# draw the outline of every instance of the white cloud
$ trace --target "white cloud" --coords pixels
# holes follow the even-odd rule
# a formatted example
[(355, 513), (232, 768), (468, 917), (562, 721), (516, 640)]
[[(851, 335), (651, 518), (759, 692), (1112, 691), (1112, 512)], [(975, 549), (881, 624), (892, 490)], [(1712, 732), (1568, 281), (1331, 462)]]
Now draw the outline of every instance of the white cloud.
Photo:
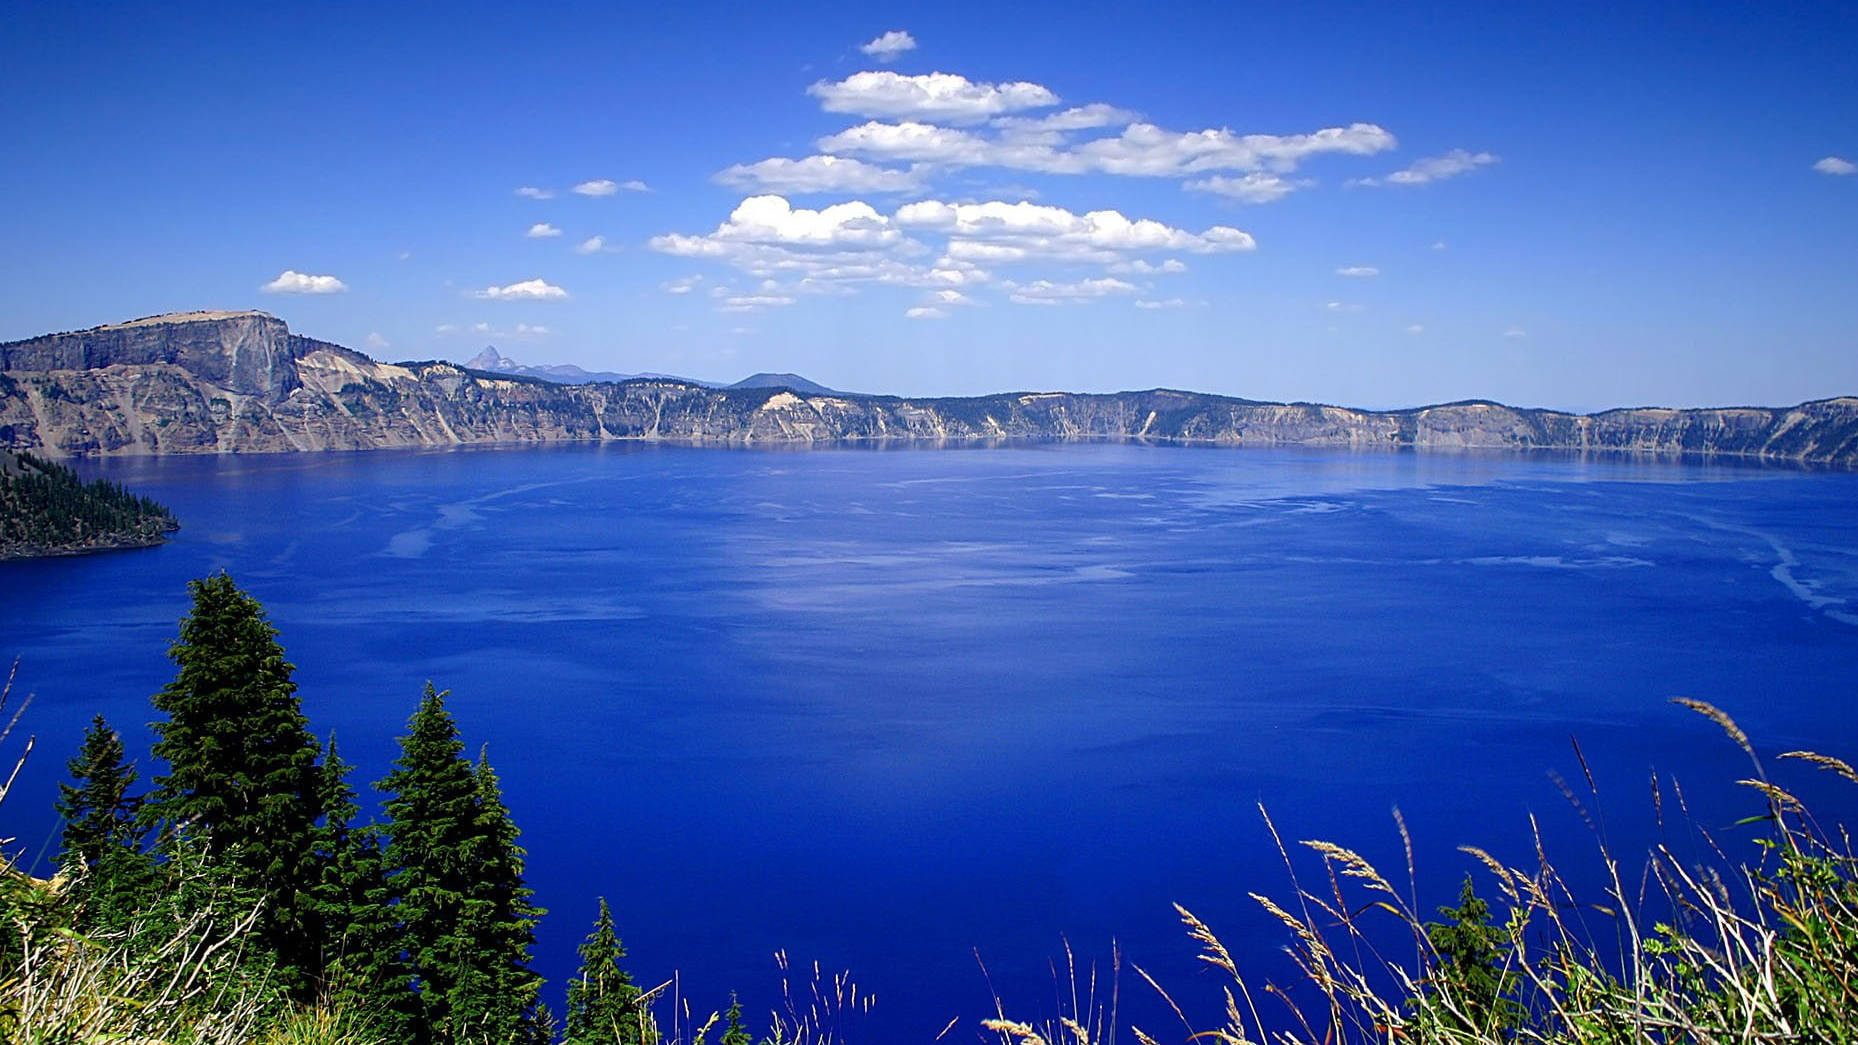
[(567, 298), (568, 294), (563, 288), (549, 284), (540, 278), (536, 278), (499, 287), (491, 286), (475, 293), (474, 297), (489, 300), (558, 300)]
[(1527, 337), (1527, 332), (1520, 327), (1512, 326), (1505, 330), (1502, 336), (1506, 338), (1518, 339)]
[(376, 351), (385, 349), (390, 347), (391, 343), (382, 335), (378, 332), (370, 332), (365, 339), (365, 343), (368, 348)]
[(1446, 242), (1442, 240), (1438, 240), (1431, 245), (1431, 249), (1435, 251), (1444, 251), (1448, 249), (1448, 246)]
[(1017, 139), (1058, 134), (1130, 123), (1137, 119), (1136, 113), (1103, 103), (1093, 103), (1040, 117), (1024, 117), (1004, 116), (993, 119), (991, 125), (1003, 132), (1005, 136)]
[(850, 201), (815, 210), (793, 208), (785, 198), (777, 195), (760, 195), (744, 199), (724, 222), (709, 236), (666, 235), (652, 238), (649, 245), (655, 250), (681, 256), (727, 257), (740, 255), (742, 246), (765, 245), (786, 248), (825, 249), (844, 251), (880, 250), (901, 244), (904, 235), (889, 220), (863, 201)]
[(895, 213), (900, 226), (938, 231), (949, 235), (949, 256), (972, 261), (1012, 261), (1035, 257), (1107, 262), (1121, 260), (1119, 254), (1167, 250), (1206, 253), (1250, 250), (1256, 246), (1252, 236), (1232, 227), (1214, 226), (1197, 235), (1150, 219), (1132, 220), (1113, 210), (1095, 211), (1080, 215), (1059, 207), (1024, 202), (963, 204), (923, 201), (905, 205)]
[(348, 289), (345, 283), (333, 275), (315, 275), (300, 273), (293, 270), (286, 270), (277, 277), (260, 288), (263, 293), (324, 294), (343, 292)]
[(916, 320), (939, 320), (946, 319), (948, 315), (946, 311), (940, 308), (925, 306), (918, 306), (907, 309), (904, 314), (905, 318)]
[(881, 62), (889, 62), (906, 52), (917, 48), (917, 43), (909, 32), (901, 30), (891, 30), (863, 45), (859, 48), (861, 52)]
[(1150, 310), (1169, 310), (1182, 308), (1186, 307), (1186, 303), (1180, 296), (1161, 300), (1139, 299), (1134, 302), (1134, 306), (1139, 309)]
[(1290, 180), (1275, 174), (1256, 171), (1235, 178), (1222, 175), (1216, 175), (1185, 183), (1184, 187), (1190, 190), (1208, 192), (1251, 204), (1261, 204), (1275, 201), (1312, 183), (1306, 180)]
[(1363, 306), (1357, 303), (1350, 303), (1338, 301), (1330, 301), (1324, 306), (1328, 311), (1335, 312), (1346, 312), (1350, 313), (1362, 311)]
[(530, 186), (524, 186), (516, 189), (515, 194), (520, 197), (538, 200), (545, 200), (553, 198), (555, 194), (554, 190)]
[(820, 100), (824, 111), (875, 117), (910, 117), (951, 122), (977, 122), (1000, 114), (1056, 105), (1059, 97), (1043, 86), (1027, 82), (995, 84), (973, 82), (958, 74), (936, 73), (908, 76), (886, 71), (857, 72), (837, 83), (821, 81), (812, 85), (807, 92)]
[(794, 304), (796, 299), (789, 295), (763, 294), (732, 296), (722, 298), (718, 310), (724, 312), (736, 313), (757, 311), (770, 307), (782, 307)]
[(1424, 333), (1425, 327), (1420, 324), (1411, 324), (1405, 328), (1405, 332), (1411, 335), (1418, 335)]
[(1110, 272), (1118, 274), (1139, 274), (1144, 275), (1167, 274), (1178, 274), (1188, 270), (1188, 266), (1180, 260), (1169, 258), (1158, 264), (1142, 259), (1112, 264), (1109, 268)]
[[(817, 140), (820, 151), (835, 154), (853, 153), (893, 161), (911, 161), (952, 166), (991, 166), (1055, 174), (1103, 173), (1126, 176), (1175, 177), (1223, 171), (1290, 171), (1309, 156), (1330, 152), (1369, 155), (1395, 146), (1394, 136), (1377, 125), (1361, 123), (1298, 135), (1238, 135), (1227, 129), (1175, 133), (1147, 123), (1131, 123), (1119, 134), (1068, 145), (1064, 135), (1049, 128), (1034, 132), (1040, 121), (1018, 121), (996, 136), (914, 120), (891, 123), (872, 121)], [(1206, 191), (1223, 191), (1239, 198), (1281, 195), (1299, 187), (1298, 183), (1268, 179), (1216, 181), (1210, 178), (1196, 187)]]
[(621, 191), (638, 192), (650, 192), (649, 186), (638, 180), (619, 182), (609, 179), (594, 179), (577, 184), (572, 191), (583, 196), (596, 197), (604, 197), (613, 195)]
[(1335, 272), (1339, 276), (1359, 278), (1375, 277), (1380, 274), (1380, 270), (1375, 266), (1354, 265), (1336, 268)]
[(1361, 186), (1394, 185), (1420, 185), (1457, 176), (1499, 162), (1499, 157), (1487, 152), (1472, 153), (1463, 149), (1455, 149), (1441, 156), (1421, 159), (1407, 168), (1387, 175), (1383, 178), (1362, 178), (1353, 180), (1348, 184)]
[(687, 294), (705, 279), (702, 275), (690, 275), (662, 283), (661, 287), (665, 292), (676, 295)]
[(913, 121), (890, 123), (872, 121), (817, 140), (821, 152), (836, 154), (859, 153), (892, 160), (915, 161), (960, 166), (999, 165), (990, 158), (991, 142), (972, 132)]
[(525, 234), (527, 238), (554, 238), (562, 235), (562, 230), (548, 223), (534, 223)]
[(1113, 174), (1160, 176), (1173, 176), (1219, 170), (1251, 170), (1266, 168), (1286, 173), (1310, 155), (1332, 152), (1367, 156), (1396, 146), (1395, 136), (1375, 124), (1362, 123), (1329, 128), (1303, 135), (1234, 134), (1229, 128), (1194, 132), (1170, 132), (1152, 124), (1138, 123), (1129, 125), (1119, 137), (1100, 139), (1078, 145), (1075, 151), (1092, 169)]
[(958, 290), (950, 289), (944, 289), (933, 293), (930, 297), (940, 305), (971, 305), (976, 303), (974, 299)]
[(778, 193), (901, 193), (917, 191), (923, 186), (920, 169), (899, 170), (877, 166), (853, 158), (828, 155), (814, 155), (802, 159), (772, 158), (752, 164), (737, 164), (718, 173), (713, 180), (729, 187)]
[(1137, 293), (1139, 288), (1122, 280), (1111, 277), (1087, 279), (1072, 283), (1058, 283), (1048, 280), (1040, 280), (1025, 284), (1012, 283), (1006, 284), (1009, 300), (1016, 304), (1039, 305), (1052, 305), (1068, 303), (1084, 303), (1110, 296)]
[(607, 248), (603, 235), (594, 235), (585, 240), (576, 247), (576, 252), (583, 255), (598, 253), (616, 248)]
[(1858, 172), (1858, 165), (1837, 156), (1827, 156), (1814, 163), (1812, 169), (1821, 173), (1838, 176), (1851, 175)]

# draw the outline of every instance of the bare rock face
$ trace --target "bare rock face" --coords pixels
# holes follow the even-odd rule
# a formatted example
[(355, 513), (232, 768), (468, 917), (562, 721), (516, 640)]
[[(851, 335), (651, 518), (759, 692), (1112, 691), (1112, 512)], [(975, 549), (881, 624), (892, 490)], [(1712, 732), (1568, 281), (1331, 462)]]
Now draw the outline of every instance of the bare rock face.
[(259, 312), (183, 313), (0, 345), (0, 447), (69, 455), (315, 451), (511, 442), (629, 439), (739, 444), (792, 444), (851, 440), (968, 441), (1057, 438), (1144, 439), (1234, 445), (1305, 445), (1368, 448), (1618, 451), (1719, 455), (1858, 466), (1858, 398), (1829, 399), (1781, 409), (1619, 410), (1584, 416), (1475, 401), (1384, 413), (1313, 404), (1280, 404), (1162, 389), (1111, 394), (1023, 393), (964, 398), (909, 399), (769, 387), (713, 388), (661, 377), (569, 385), (440, 362), (385, 364), (342, 346), (294, 335), (276, 318)]
[(240, 394), (279, 400), (296, 386), (294, 341), (283, 320), (259, 311), (182, 313), (158, 316), (83, 331), (52, 334), (0, 346), (0, 371), (85, 371), (120, 366), (176, 365), (199, 379)]

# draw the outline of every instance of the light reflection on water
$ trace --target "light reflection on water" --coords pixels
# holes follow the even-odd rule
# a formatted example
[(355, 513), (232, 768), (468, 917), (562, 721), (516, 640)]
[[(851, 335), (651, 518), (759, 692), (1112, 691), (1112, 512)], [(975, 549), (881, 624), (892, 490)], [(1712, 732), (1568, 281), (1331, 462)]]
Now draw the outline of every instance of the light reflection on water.
[(1100, 953), (1112, 936), (1157, 976), (1204, 987), (1167, 905), (1178, 899), (1222, 929), (1245, 965), (1283, 980), (1282, 935), (1244, 896), (1288, 889), (1256, 804), (1294, 836), (1341, 840), (1392, 869), (1405, 865), (1387, 813), (1398, 802), (1419, 842), (1421, 888), (1443, 904), (1469, 865), (1452, 847), (1475, 841), (1523, 861), (1527, 812), (1577, 852), (1589, 841), (1543, 773), (1572, 771), (1568, 735), (1578, 735), (1607, 798), (1610, 830), (1634, 852), (1654, 835), (1641, 799), (1651, 767), (1679, 774), (1719, 827), (1743, 813), (1723, 785), (1743, 771), (1711, 732), (1665, 704), (1679, 693), (1727, 707), (1762, 744), (1858, 755), (1851, 686), (1858, 675), (1858, 476), (1596, 456), (1230, 450), (1098, 444), (957, 451), (780, 453), (617, 446), (86, 463), (173, 506), (186, 528), (161, 550), (0, 567), (40, 748), (0, 829), (37, 851), (57, 774), (91, 713), (103, 711), (145, 750), (146, 698), (170, 676), (164, 657), (191, 578), (224, 567), (263, 601), (281, 630), (316, 729), (336, 731), (361, 780), (381, 776), (424, 680), (447, 687), (470, 744), (488, 743), (524, 832), (546, 921), (539, 964), (560, 987), (599, 894), (611, 898), (642, 980), (680, 970), (694, 1005), (719, 1003), (731, 987), (771, 1004), (773, 949), (853, 970), (880, 998), (873, 1040), (929, 1037), (955, 1014), (986, 1015), (988, 997), (969, 950), (980, 947), (1001, 993), (1033, 1010), (1051, 999), (1045, 963), (1061, 934)]

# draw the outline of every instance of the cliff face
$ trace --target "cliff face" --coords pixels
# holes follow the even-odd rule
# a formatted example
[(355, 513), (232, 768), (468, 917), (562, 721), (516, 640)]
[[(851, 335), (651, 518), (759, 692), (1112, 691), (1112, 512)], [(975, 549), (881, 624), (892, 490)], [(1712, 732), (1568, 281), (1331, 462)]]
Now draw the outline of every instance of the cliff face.
[(1306, 404), (1277, 404), (1166, 390), (1097, 395), (1043, 393), (918, 400), (876, 396), (804, 395), (777, 388), (711, 389), (666, 379), (566, 385), (475, 371), (442, 362), (387, 365), (340, 346), (294, 335), (274, 316), (246, 313), (185, 313), (0, 345), (0, 446), (67, 454), (270, 452), (600, 439), (652, 439), (747, 444), (874, 440), (964, 440), (1111, 437), (1258, 445), (1613, 450), (1704, 453), (1858, 466), (1858, 398), (1831, 399), (1778, 409), (1620, 410), (1585, 416), (1472, 402), (1393, 412), (1373, 412)]

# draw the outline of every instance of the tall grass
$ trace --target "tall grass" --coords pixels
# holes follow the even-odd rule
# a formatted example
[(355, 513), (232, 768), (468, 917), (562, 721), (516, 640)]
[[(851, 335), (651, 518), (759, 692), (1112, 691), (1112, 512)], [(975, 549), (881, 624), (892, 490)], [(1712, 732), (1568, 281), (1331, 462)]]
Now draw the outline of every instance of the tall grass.
[[(1136, 969), (1173, 1007), (1188, 1040), (1237, 1045), (1266, 1042), (1341, 1045), (1348, 1043), (1641, 1043), (1858, 1042), (1858, 863), (1847, 831), (1818, 822), (1798, 798), (1772, 781), (1745, 733), (1723, 711), (1702, 702), (1677, 702), (1715, 722), (1750, 761), (1753, 774), (1737, 782), (1755, 794), (1765, 811), (1743, 822), (1765, 828), (1749, 859), (1730, 859), (1706, 829), (1691, 821), (1708, 854), (1701, 863), (1682, 859), (1661, 843), (1630, 871), (1596, 826), (1604, 902), (1583, 902), (1551, 860), (1533, 817), (1534, 863), (1507, 865), (1479, 847), (1462, 847), (1481, 867), (1495, 920), (1485, 925), (1482, 899), (1459, 906), (1457, 923), (1428, 921), (1412, 899), (1411, 839), (1396, 816), (1407, 853), (1407, 892), (1355, 851), (1318, 839), (1287, 846), (1267, 813), (1264, 818), (1292, 879), (1290, 902), (1249, 894), (1288, 932), (1288, 949), (1306, 984), (1296, 992), (1274, 983), (1252, 984), (1212, 928), (1183, 907), (1178, 913), (1203, 962), (1222, 979), (1220, 1015), (1212, 1028), (1197, 1031), (1166, 988)], [(1052, 1029), (1013, 1022), (1003, 1016), (986, 1024), (1007, 1045), (1102, 1045), (1101, 1029), (1069, 1017)], [(1779, 756), (1858, 784), (1858, 770), (1837, 758), (1794, 750)], [(1321, 871), (1308, 883), (1297, 874), (1293, 851), (1312, 854)], [(1652, 799), (1662, 826), (1667, 798), (1655, 784)], [(1564, 783), (1564, 793), (1594, 826), (1587, 806)], [(1132, 1027), (1141, 1045), (1155, 1045), (1159, 1036)], [(1681, 790), (1669, 797), (1690, 821)], [(1582, 758), (1590, 799), (1598, 793)]]

